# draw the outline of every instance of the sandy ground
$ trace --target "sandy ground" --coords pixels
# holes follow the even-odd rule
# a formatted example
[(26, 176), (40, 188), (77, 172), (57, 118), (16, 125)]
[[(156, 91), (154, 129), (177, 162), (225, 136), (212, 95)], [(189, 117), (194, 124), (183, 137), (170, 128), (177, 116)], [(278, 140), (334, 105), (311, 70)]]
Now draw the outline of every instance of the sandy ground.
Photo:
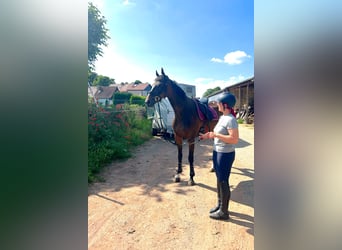
[(101, 175), (106, 182), (96, 183), (89, 186), (88, 206), (88, 249), (223, 249), (254, 249), (254, 207), (253, 203), (254, 191), (253, 185), (254, 179), (254, 127), (250, 125), (239, 125), (240, 139), (236, 149), (236, 157), (230, 178), (230, 186), (232, 195), (229, 207), (230, 213), (230, 221), (217, 221), (209, 218), (209, 211), (217, 202), (215, 173), (210, 172), (211, 165), (212, 141), (208, 140), (197, 143), (195, 147), (195, 186), (188, 186), (189, 170), (187, 159), (188, 152), (187, 145), (183, 145), (183, 171), (180, 182), (176, 184), (173, 180), (177, 165), (177, 147), (159, 137), (155, 137), (136, 149), (132, 158), (119, 162), (113, 162), (110, 166), (105, 168)]

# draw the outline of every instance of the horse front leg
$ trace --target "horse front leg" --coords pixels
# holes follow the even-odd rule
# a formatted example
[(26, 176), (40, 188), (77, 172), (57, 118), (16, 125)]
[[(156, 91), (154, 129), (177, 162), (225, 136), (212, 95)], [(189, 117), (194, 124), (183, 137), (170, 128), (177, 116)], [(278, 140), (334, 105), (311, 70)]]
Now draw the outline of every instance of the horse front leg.
[(175, 139), (176, 145), (177, 143), (178, 155), (178, 165), (177, 172), (174, 178), (175, 178), (174, 181), (176, 182), (180, 182), (180, 173), (182, 173), (182, 138), (176, 135)]
[(188, 182), (188, 185), (195, 185), (195, 183), (193, 177), (195, 176), (194, 165), (194, 147), (195, 149), (194, 139), (190, 139), (188, 140), (189, 148), (189, 152), (188, 159), (190, 167), (190, 178)]

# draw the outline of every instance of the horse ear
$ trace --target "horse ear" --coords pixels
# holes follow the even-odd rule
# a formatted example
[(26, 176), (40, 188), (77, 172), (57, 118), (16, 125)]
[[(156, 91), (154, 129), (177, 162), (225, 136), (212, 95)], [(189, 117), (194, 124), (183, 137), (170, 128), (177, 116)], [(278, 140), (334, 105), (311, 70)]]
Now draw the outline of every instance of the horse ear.
[(163, 68), (161, 68), (161, 71), (162, 75), (166, 76), (165, 75)]
[(156, 69), (156, 76), (159, 77), (159, 75)]

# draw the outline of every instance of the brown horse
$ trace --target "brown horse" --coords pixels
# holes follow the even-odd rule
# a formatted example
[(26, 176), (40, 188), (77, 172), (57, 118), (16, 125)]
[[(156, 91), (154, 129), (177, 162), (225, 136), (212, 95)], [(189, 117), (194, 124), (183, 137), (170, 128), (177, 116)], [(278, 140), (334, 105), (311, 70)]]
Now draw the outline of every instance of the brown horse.
[(215, 119), (210, 121), (207, 119), (200, 119), (196, 102), (196, 100), (189, 98), (177, 83), (169, 78), (164, 72), (162, 67), (160, 76), (156, 70), (156, 75), (157, 77), (150, 92), (146, 98), (145, 102), (147, 106), (152, 107), (155, 103), (160, 101), (163, 98), (167, 97), (173, 108), (175, 113), (175, 117), (173, 123), (173, 128), (175, 135), (175, 140), (178, 150), (178, 168), (175, 177), (175, 182), (180, 182), (180, 173), (182, 173), (182, 149), (183, 139), (188, 140), (189, 150), (188, 159), (190, 166), (190, 178), (188, 182), (189, 185), (194, 185), (195, 183), (193, 178), (195, 174), (193, 163), (194, 161), (194, 157), (195, 139), (198, 135), (200, 130), (204, 128), (204, 132), (208, 131), (212, 131), (217, 122), (218, 112)]

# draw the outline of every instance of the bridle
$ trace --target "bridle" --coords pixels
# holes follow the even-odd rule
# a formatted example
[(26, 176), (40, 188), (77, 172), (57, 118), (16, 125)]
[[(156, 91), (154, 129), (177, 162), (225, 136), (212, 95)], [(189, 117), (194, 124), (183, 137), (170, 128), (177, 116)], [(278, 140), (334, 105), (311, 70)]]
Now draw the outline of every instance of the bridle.
[[(162, 99), (159, 95), (155, 95), (157, 96), (154, 96), (154, 100), (156, 103), (160, 101)], [(164, 87), (163, 85), (162, 88), (165, 88), (166, 87), (166, 83)], [(152, 90), (151, 91), (152, 93)]]

